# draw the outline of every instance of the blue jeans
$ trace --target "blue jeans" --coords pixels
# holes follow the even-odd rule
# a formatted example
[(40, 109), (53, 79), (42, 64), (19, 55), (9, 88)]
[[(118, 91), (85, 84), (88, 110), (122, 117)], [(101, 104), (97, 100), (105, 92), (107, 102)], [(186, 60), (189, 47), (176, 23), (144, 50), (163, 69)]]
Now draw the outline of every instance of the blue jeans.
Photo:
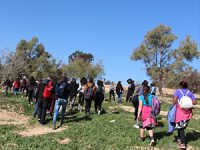
[(56, 123), (56, 121), (59, 111), (61, 104), (62, 106), (61, 121), (62, 122), (63, 122), (65, 115), (67, 104), (68, 100), (66, 99), (58, 98), (55, 103), (54, 112), (53, 121), (53, 125), (57, 124)]
[(34, 113), (32, 114), (36, 115), (38, 112), (38, 102), (37, 101), (33, 103), (35, 104), (34, 108)]
[(122, 95), (122, 93), (117, 93), (118, 99), (118, 103), (121, 103)]

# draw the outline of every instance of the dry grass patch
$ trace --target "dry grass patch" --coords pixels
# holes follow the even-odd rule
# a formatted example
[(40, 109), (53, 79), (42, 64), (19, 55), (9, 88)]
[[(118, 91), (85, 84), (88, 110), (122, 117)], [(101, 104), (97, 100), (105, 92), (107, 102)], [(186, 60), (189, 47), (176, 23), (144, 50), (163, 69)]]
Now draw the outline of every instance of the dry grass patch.
[(65, 145), (69, 144), (71, 141), (69, 138), (64, 138), (66, 139), (58, 140), (58, 143)]

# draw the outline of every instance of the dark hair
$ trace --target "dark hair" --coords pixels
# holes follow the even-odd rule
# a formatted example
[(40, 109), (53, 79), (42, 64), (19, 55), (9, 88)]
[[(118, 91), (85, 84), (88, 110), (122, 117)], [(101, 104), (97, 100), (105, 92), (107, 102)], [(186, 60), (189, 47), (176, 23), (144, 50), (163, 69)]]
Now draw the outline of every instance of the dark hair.
[(97, 82), (98, 87), (99, 86), (103, 86), (103, 81), (99, 80)]
[(188, 84), (187, 81), (183, 80), (178, 84), (184, 89), (187, 89), (188, 88)]
[(142, 83), (143, 86), (148, 86), (148, 81), (146, 80), (145, 79)]
[[(144, 91), (144, 98), (146, 102), (147, 106), (148, 104), (148, 99), (147, 94), (149, 93), (146, 94)], [(144, 90), (148, 90), (148, 92), (150, 91), (150, 87), (147, 85), (146, 84), (143, 88), (143, 92)]]
[(93, 82), (93, 78), (89, 78), (89, 82)]

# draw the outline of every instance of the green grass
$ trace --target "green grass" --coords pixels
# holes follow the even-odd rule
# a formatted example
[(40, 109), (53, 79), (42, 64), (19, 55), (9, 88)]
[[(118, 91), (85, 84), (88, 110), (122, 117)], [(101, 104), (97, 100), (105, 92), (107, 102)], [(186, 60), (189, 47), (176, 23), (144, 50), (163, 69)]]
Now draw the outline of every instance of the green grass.
[[(132, 150), (136, 149), (136, 146), (143, 148), (149, 148), (149, 142), (148, 138), (143, 143), (138, 140), (140, 130), (133, 128), (133, 114), (129, 112), (126, 112), (121, 109), (116, 108), (114, 111), (108, 108), (111, 106), (117, 106), (118, 104), (113, 102), (111, 103), (106, 99), (103, 104), (104, 111), (102, 115), (92, 114), (86, 118), (84, 112), (80, 113), (74, 110), (71, 114), (67, 111), (66, 118), (68, 118), (64, 120), (64, 125), (67, 125), (69, 128), (63, 131), (56, 133), (51, 133), (44, 135), (28, 137), (22, 137), (15, 132), (25, 129), (24, 126), (0, 125), (0, 149), (7, 150), (23, 150), (27, 149), (56, 150), (64, 150), (68, 149), (73, 150), (77, 149), (86, 150), (90, 149), (99, 150), (108, 150), (106, 149), (122, 150), (120, 149)], [(33, 106), (27, 104), (27, 99), (22, 99), (20, 95), (16, 97), (12, 96), (8, 98), (0, 100), (0, 108), (7, 109), (11, 108), (17, 112), (20, 107), (24, 109), (24, 114), (31, 118), (29, 122), (26, 126), (38, 125), (37, 119), (31, 117)], [(167, 150), (176, 149), (176, 143), (172, 142), (177, 134), (176, 132), (170, 136), (165, 136), (167, 129), (167, 121), (162, 119), (160, 115), (160, 117), (158, 117), (159, 125), (155, 130), (155, 136), (157, 143), (155, 147), (161, 149)], [(189, 127), (186, 131), (187, 141), (188, 139), (188, 144), (196, 149), (200, 149), (200, 132), (199, 120), (191, 119)], [(64, 138), (68, 138), (72, 141), (66, 145), (59, 144), (58, 140), (66, 139)], [(169, 104), (162, 102), (162, 110), (168, 110)], [(46, 117), (50, 120), (46, 126), (51, 127), (51, 116)], [(131, 106), (131, 103), (122, 103), (122, 105)], [(193, 113), (200, 112), (196, 108)], [(111, 120), (115, 120), (115, 122), (110, 122)], [(93, 111), (93, 102), (92, 105), (92, 113)], [(148, 134), (146, 134), (147, 138)]]

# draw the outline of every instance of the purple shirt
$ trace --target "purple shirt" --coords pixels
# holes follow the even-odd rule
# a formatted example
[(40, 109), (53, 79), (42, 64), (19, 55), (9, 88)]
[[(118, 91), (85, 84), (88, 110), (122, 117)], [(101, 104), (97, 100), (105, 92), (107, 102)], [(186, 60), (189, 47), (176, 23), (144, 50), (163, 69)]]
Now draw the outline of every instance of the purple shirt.
[[(194, 95), (190, 90), (187, 89), (181, 89), (179, 90), (179, 89), (175, 91), (174, 96), (178, 97), (178, 102), (183, 95), (183, 94), (186, 96), (186, 92), (188, 97), (190, 97), (192, 101), (196, 99)], [(183, 92), (181, 93), (180, 90)], [(188, 90), (189, 92), (187, 93)], [(183, 94), (182, 93), (183, 93)]]

